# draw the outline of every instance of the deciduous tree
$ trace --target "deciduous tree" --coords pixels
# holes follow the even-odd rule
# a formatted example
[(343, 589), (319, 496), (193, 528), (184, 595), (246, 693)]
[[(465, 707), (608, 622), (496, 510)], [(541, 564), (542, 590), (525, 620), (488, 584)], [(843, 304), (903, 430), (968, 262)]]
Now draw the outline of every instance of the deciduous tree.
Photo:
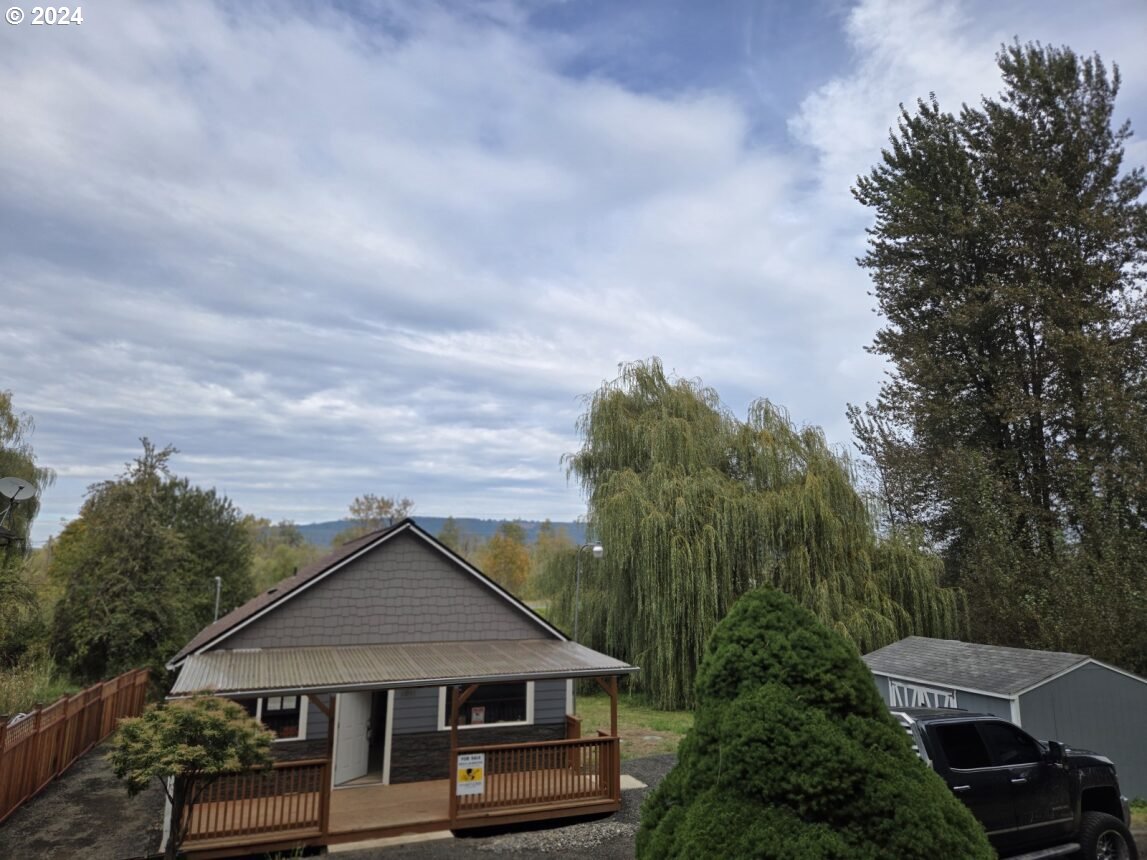
[[(723, 408), (715, 391), (697, 381), (668, 379), (657, 359), (622, 366), (621, 376), (592, 395), (579, 424), (584, 444), (566, 462), (588, 495), (588, 532), (604, 544), (605, 558), (582, 565), (580, 624), (583, 642), (642, 666), (640, 681), (661, 708), (691, 705), (695, 669), (713, 629), (741, 594), (768, 583), (780, 588), (866, 651), (910, 634), (955, 636), (961, 629), (958, 593), (938, 587), (938, 560), (897, 536), (877, 537), (868, 508), (853, 487), (848, 460), (832, 452), (818, 428), (795, 428), (782, 410), (762, 399), (751, 406), (746, 420), (740, 421)], [(568, 627), (573, 617), (574, 557), (569, 553), (556, 561), (562, 568), (553, 616)]]
[[(3, 524), (7, 536), (0, 540), (0, 664), (11, 663), (19, 657), (27, 644), (28, 630), (38, 622), (38, 607), (36, 597), (23, 572), (30, 549), (29, 537), (32, 524), (39, 510), (39, 496), (11, 507)], [(29, 415), (16, 411), (10, 391), (0, 390), (0, 477), (16, 477), (32, 482), (42, 491), (54, 482), (55, 472), (38, 464), (31, 442), (34, 423)], [(0, 497), (0, 512), (8, 508), (10, 500)]]
[(414, 502), (407, 498), (389, 497), (367, 494), (354, 498), (349, 507), (349, 515), (352, 525), (340, 532), (332, 541), (332, 545), (338, 545), (389, 526), (408, 516), (414, 507)]
[(321, 550), (307, 541), (301, 531), (293, 522), (285, 520), (273, 525), (269, 519), (247, 515), (243, 519), (253, 550), (251, 578), (254, 592), (262, 592), (318, 559), (322, 554)]
[(505, 522), (500, 525), (495, 533), (478, 552), (478, 565), (482, 571), (516, 595), (520, 595), (524, 589), (530, 570), (530, 555), (525, 543), (525, 532), (521, 525), (513, 522)]
[(168, 463), (175, 448), (158, 449), (144, 438), (142, 453), (120, 478), (91, 486), (78, 518), (67, 525), (55, 545), (50, 573), (64, 588), (53, 621), (53, 646), (59, 660), (80, 679), (98, 679), (142, 664), (159, 668), (198, 630), (213, 619), (216, 575), (221, 578), (223, 607), (236, 606), (251, 596), (249, 537), (238, 512), (228, 499), (171, 474)]
[(222, 776), (271, 764), (270, 747), (274, 736), (251, 717), (243, 707), (233, 702), (209, 696), (201, 695), (148, 707), (140, 717), (121, 720), (109, 758), (116, 776), (125, 781), (129, 794), (133, 796), (144, 790), (154, 778), (162, 785), (172, 808), (172, 825), (164, 857), (174, 860), (186, 835), (192, 809), (208, 786)]

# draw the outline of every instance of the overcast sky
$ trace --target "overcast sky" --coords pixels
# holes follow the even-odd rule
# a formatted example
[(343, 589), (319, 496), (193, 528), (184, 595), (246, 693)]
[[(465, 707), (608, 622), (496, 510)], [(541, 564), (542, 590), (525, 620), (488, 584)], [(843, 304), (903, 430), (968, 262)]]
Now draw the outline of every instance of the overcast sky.
[(1147, 165), (1147, 4), (1142, 0), (804, 0), (568, 0), (564, 2), (101, 2), (84, 5), (82, 25), (0, 25), (0, 384), (37, 423), (32, 442), (40, 462), (58, 471), (32, 535), (37, 545), (76, 514), (87, 485), (119, 474), (144, 437), (179, 448), (174, 471), (227, 494), (244, 512), (302, 522), (340, 518), (354, 495), (408, 495), (422, 514), (568, 520), (585, 513), (581, 492), (567, 481), (559, 459), (576, 448), (581, 397), (617, 375), (618, 363), (657, 356), (679, 376), (700, 377), (742, 418), (750, 401), (765, 396), (847, 446), (846, 404), (873, 398), (883, 367), (863, 350), (877, 327), (866, 275), (854, 265), (871, 217), (849, 195), (853, 180), (877, 161), (900, 104), (935, 92), (947, 110), (1000, 89), (994, 52), (1013, 37), (1067, 46), (1119, 63), (1125, 79), (1117, 114), (1139, 130), (1129, 162)]

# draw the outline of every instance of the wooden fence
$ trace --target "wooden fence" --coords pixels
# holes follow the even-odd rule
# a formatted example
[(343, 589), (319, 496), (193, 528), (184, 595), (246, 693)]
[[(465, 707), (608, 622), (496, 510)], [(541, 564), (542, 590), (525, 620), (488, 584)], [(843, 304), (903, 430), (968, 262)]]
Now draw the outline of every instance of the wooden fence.
[(7, 716), (0, 715), (0, 822), (66, 770), (82, 755), (111, 734), (120, 718), (139, 715), (142, 711), (149, 681), (149, 670), (139, 669), (100, 683), (73, 695), (65, 695), (47, 707), (39, 706), (26, 718), (9, 728)]

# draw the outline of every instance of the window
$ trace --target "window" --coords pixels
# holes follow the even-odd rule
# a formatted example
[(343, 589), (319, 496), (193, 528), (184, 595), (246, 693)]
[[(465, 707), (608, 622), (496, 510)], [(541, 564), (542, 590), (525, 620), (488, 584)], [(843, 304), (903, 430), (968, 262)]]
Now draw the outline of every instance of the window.
[(307, 710), (307, 699), (303, 696), (275, 696), (258, 699), (240, 700), (239, 704), (243, 705), (251, 716), (258, 720), (275, 734), (277, 741), (302, 740), (306, 738)]
[(995, 764), (1002, 766), (1009, 766), (1035, 763), (1042, 760), (1042, 748), (1029, 735), (1012, 725), (1000, 722), (985, 722), (980, 724), (980, 729)]
[[(511, 683), (483, 684), (465, 701), (459, 711), (459, 728), (473, 728), (489, 725), (533, 724), (534, 682), (513, 682)], [(440, 688), (439, 707), (439, 725), (441, 729), (449, 729), (454, 698), (457, 690), (466, 688), (450, 687)]]
[(947, 725), (937, 725), (934, 731), (950, 767), (954, 769), (972, 769), (990, 767), (991, 761), (987, 749), (974, 723), (958, 723)]

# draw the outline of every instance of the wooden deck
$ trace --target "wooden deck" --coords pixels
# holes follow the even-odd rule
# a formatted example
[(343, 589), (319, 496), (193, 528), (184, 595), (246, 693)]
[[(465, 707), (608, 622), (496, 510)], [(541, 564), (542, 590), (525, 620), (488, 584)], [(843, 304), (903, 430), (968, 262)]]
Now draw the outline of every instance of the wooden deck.
[(420, 828), (431, 823), (447, 829), (450, 825), (450, 780), (428, 781), (389, 785), (364, 785), (339, 788), (332, 791), (329, 830), (332, 835), (378, 829), (391, 830), (405, 827)]
[(456, 796), (453, 778), (391, 785), (371, 784), (330, 788), (330, 765), (327, 759), (277, 763), (272, 770), (246, 773), (219, 781), (192, 811), (184, 849), (193, 858), (226, 857), (238, 847), (253, 851), (289, 850), (299, 845), (324, 845), (446, 829), (454, 830), (616, 811), (620, 807), (618, 739), (614, 736), (512, 745), (468, 747), (464, 751), (482, 751), (486, 764), (484, 790), (480, 795)]

